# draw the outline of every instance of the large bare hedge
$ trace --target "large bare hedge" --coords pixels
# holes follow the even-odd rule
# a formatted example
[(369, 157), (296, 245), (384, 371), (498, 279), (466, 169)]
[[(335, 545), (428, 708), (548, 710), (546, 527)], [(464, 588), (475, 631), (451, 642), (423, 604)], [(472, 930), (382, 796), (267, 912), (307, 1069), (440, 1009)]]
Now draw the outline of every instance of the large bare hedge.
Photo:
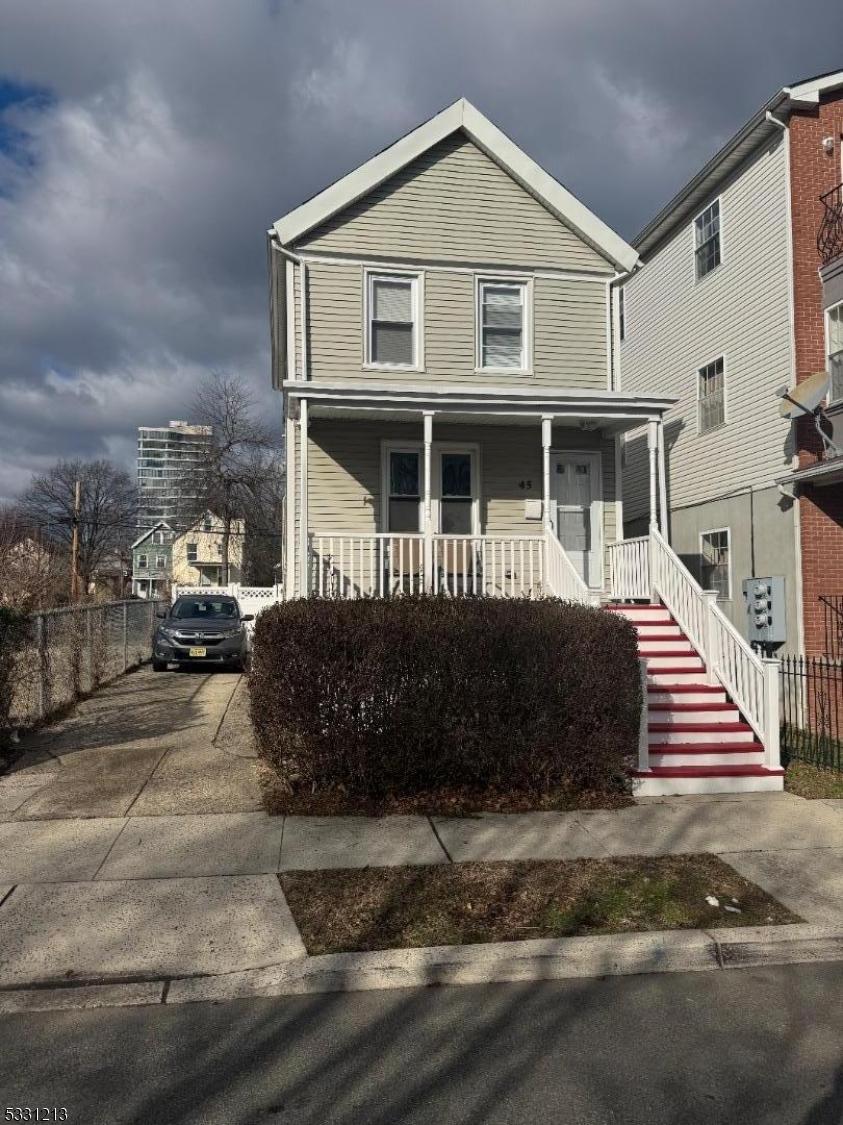
[(382, 600), (296, 600), (269, 608), (257, 618), (250, 685), (253, 717), (261, 756), (272, 765), (288, 792), (316, 794), (339, 790), (355, 798), (404, 797), (449, 787), (507, 789), (543, 794), (563, 786), (575, 792), (624, 791), (637, 744), (641, 699), (636, 638), (632, 626), (618, 615), (554, 600), (502, 600), (419, 596)]

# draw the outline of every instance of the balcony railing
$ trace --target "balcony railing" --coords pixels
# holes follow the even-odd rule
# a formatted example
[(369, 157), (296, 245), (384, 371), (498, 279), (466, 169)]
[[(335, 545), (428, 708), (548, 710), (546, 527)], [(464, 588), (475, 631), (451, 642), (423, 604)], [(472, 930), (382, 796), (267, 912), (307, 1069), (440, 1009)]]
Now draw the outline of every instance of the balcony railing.
[(843, 182), (820, 197), (824, 211), (817, 238), (817, 247), (824, 266), (839, 256), (843, 254)]

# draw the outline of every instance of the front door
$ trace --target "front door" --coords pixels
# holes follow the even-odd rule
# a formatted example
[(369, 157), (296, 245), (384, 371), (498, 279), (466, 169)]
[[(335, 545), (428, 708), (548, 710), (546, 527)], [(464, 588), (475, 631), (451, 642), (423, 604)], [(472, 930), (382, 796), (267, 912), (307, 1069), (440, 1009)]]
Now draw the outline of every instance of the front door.
[(600, 525), (600, 474), (599, 453), (552, 453), (551, 470), (551, 514), (554, 529), (559, 540), (580, 575), (588, 585), (602, 586), (601, 572), (602, 535)]
[(477, 534), (477, 479), (474, 450), (433, 443), (433, 469), (432, 490), (434, 505), (434, 530), (442, 534), (454, 536)]

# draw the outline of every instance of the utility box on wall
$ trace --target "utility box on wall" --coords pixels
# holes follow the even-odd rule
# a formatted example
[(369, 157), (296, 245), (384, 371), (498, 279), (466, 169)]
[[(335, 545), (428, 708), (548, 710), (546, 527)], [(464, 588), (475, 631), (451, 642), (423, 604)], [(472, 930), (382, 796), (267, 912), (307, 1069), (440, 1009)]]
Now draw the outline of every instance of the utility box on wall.
[(748, 578), (743, 580), (742, 587), (747, 616), (747, 626), (746, 635), (749, 643), (768, 644), (782, 644), (786, 639), (785, 596), (785, 580), (783, 576), (772, 577)]

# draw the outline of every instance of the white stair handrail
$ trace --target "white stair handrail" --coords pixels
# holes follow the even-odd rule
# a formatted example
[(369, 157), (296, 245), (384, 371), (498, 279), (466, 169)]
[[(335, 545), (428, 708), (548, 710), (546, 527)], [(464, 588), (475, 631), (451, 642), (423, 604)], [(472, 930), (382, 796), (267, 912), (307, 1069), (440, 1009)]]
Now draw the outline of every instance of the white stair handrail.
[(656, 528), (650, 530), (650, 578), (653, 591), (662, 601), (701, 656), (710, 674), (725, 687), (733, 701), (764, 746), (766, 768), (780, 768), (779, 731), (779, 690), (778, 661), (761, 659), (717, 606), (715, 592), (702, 590)]
[(600, 597), (589, 588), (577, 571), (572, 561), (551, 529), (545, 531), (545, 543), (546, 559), (545, 572), (548, 589), (551, 594), (562, 599), (588, 605), (597, 605)]

